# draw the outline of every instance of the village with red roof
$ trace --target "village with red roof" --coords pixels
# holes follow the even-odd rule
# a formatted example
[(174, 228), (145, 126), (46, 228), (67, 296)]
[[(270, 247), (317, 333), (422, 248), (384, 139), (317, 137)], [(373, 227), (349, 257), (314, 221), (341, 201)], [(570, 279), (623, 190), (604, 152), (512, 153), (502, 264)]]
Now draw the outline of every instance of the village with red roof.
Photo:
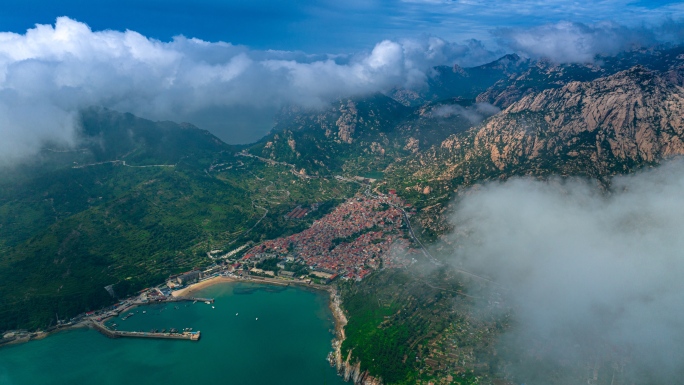
[(408, 265), (408, 259), (403, 257), (409, 245), (403, 226), (403, 216), (401, 210), (396, 207), (394, 200), (400, 199), (393, 195), (378, 197), (359, 194), (340, 205), (331, 213), (313, 223), (309, 229), (290, 236), (267, 241), (249, 250), (242, 260), (258, 260), (275, 257), (282, 258), (288, 257), (297, 259), (310, 267), (313, 271), (330, 274), (333, 280), (338, 276), (343, 278), (361, 280), (372, 271), (379, 268), (399, 267)]

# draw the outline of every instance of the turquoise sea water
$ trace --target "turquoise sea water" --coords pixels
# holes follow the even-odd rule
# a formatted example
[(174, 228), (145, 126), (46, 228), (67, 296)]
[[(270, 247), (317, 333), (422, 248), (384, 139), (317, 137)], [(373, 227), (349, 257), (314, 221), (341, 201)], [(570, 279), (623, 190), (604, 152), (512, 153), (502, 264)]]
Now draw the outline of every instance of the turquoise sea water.
[(142, 339), (109, 339), (92, 330), (82, 329), (59, 333), (42, 340), (0, 349), (0, 384), (99, 384), (162, 384), (166, 385), (187, 384), (344, 384), (325, 359), (331, 349), (333, 318), (327, 306), (328, 294), (297, 288), (289, 288), (239, 282), (218, 284), (203, 290), (195, 295), (216, 298), (214, 305), (186, 302), (139, 307), (131, 311), (136, 314), (125, 321), (114, 319), (108, 323), (117, 323), (119, 330), (182, 329), (188, 327), (201, 331), (202, 337), (200, 341)]

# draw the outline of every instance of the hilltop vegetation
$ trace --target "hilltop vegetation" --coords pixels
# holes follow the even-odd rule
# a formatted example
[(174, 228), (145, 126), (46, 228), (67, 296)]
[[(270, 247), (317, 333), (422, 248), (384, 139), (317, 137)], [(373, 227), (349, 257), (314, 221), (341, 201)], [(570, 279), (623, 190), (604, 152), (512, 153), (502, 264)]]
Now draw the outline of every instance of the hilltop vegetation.
[(468, 384), (488, 381), (496, 377), (497, 367), (489, 362), (496, 337), (503, 331), (507, 321), (504, 313), (488, 312), (486, 316), (473, 314), (473, 295), (482, 295), (471, 287), (470, 292), (465, 288), (463, 277), (446, 267), (435, 270), (426, 266), (415, 266), (410, 270), (390, 270), (375, 272), (361, 282), (348, 282), (340, 284), (340, 292), (349, 321), (345, 329), (347, 337), (342, 346), (342, 357), (346, 358), (351, 351), (351, 363), (360, 362), (360, 369), (388, 384), (414, 384), (418, 381), (429, 381), (451, 374), (456, 384)]
[[(542, 178), (580, 176), (606, 183), (610, 175), (628, 173), (684, 153), (684, 92), (684, 49), (680, 47), (629, 52), (588, 64), (562, 64), (525, 60), (513, 55), (476, 68), (438, 67), (428, 80), (428, 87), (420, 92), (404, 90), (339, 100), (320, 110), (284, 109), (273, 131), (251, 146), (230, 146), (192, 125), (152, 121), (98, 108), (83, 111), (81, 139), (72, 149), (48, 145), (38, 157), (11, 170), (0, 170), (0, 330), (45, 327), (59, 319), (116, 302), (103, 287), (111, 285), (119, 298), (163, 280), (171, 274), (212, 263), (208, 250), (229, 250), (300, 232), (365, 186), (354, 177), (377, 178), (368, 191), (394, 192), (412, 205), (411, 223), (419, 238), (429, 244), (450, 229), (445, 219), (451, 201), (469, 186), (519, 176)], [(408, 269), (381, 269), (360, 282), (344, 281), (338, 284), (349, 319), (343, 356), (386, 383), (497, 383), (502, 359), (493, 353), (493, 342), (509, 322), (504, 313), (473, 316), (478, 290), (452, 271), (423, 269), (420, 254), (411, 255), (419, 261)], [(284, 216), (296, 207), (320, 203), (319, 210), (297, 221)], [(434, 252), (438, 257), (450, 254), (451, 245), (440, 244)]]
[(284, 220), (283, 215), (298, 204), (310, 202), (330, 202), (321, 212), (340, 198), (352, 193), (358, 187), (333, 180), (301, 180), (286, 167), (270, 166), (257, 160), (235, 156), (235, 149), (223, 143), (207, 132), (191, 126), (164, 122), (158, 123), (110, 111), (94, 109), (84, 112), (82, 143), (79, 149), (68, 152), (47, 149), (36, 162), (4, 173), (0, 200), (0, 330), (45, 327), (55, 322), (55, 317), (65, 318), (115, 302), (103, 287), (112, 285), (117, 296), (124, 297), (149, 285), (161, 282), (171, 274), (211, 263), (205, 253), (211, 249), (236, 247), (249, 241), (257, 241), (304, 230), (314, 217), (298, 222)]
[(314, 175), (344, 174), (365, 176), (384, 175), (385, 185), (378, 187), (383, 191), (394, 190), (418, 209), (418, 233), (425, 241), (433, 241), (448, 228), (440, 219), (454, 193), (468, 186), (485, 181), (527, 175), (546, 177), (553, 175), (582, 176), (603, 180), (612, 175), (630, 172), (682, 153), (681, 138), (681, 89), (684, 77), (684, 47), (637, 50), (599, 58), (595, 63), (556, 64), (548, 61), (532, 61), (509, 55), (489, 64), (473, 68), (437, 67), (428, 80), (429, 87), (421, 92), (397, 90), (389, 94), (337, 101), (322, 111), (287, 110), (271, 134), (249, 149), (254, 154), (278, 161), (285, 161)]

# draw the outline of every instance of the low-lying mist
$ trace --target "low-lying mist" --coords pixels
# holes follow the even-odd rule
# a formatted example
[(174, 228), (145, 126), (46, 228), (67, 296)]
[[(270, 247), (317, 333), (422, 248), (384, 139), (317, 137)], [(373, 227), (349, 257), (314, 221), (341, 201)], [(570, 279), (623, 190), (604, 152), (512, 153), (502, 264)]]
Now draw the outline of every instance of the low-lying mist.
[[(448, 239), (457, 249), (452, 263), (490, 277), (502, 285), (501, 289), (513, 309), (514, 321), (501, 339), (499, 349), (513, 363), (505, 371), (526, 384), (569, 384), (604, 376), (608, 383), (678, 383), (684, 372), (684, 196), (684, 161), (678, 160), (633, 175), (614, 177), (608, 190), (592, 182), (579, 179), (540, 181), (525, 178), (487, 184), (465, 193), (451, 217), (455, 230)], [(566, 375), (578, 365), (579, 375)]]
[(447, 118), (459, 115), (466, 119), (474, 125), (480, 123), (485, 119), (500, 112), (499, 108), (489, 103), (476, 103), (468, 108), (456, 104), (446, 105), (439, 105), (431, 109), (431, 116), (438, 118)]

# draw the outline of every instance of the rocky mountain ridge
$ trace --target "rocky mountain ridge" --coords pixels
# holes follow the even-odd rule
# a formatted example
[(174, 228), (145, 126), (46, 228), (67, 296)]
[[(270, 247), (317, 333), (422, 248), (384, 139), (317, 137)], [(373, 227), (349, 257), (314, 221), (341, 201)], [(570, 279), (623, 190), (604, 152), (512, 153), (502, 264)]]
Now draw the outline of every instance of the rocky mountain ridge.
[(517, 176), (549, 177), (553, 175), (586, 177), (607, 182), (612, 175), (628, 173), (676, 156), (684, 155), (684, 135), (682, 119), (684, 108), (684, 55), (673, 49), (667, 55), (653, 53), (655, 57), (667, 56), (667, 60), (650, 66), (636, 65), (615, 73), (585, 81), (570, 81), (560, 85), (528, 93), (478, 125), (450, 135), (438, 144), (391, 164), (384, 170), (388, 183), (417, 208), (416, 226), (423, 239), (433, 240), (449, 229), (443, 218), (454, 193), (469, 185)]
[[(348, 196), (358, 183), (341, 184), (333, 175), (354, 176), (372, 172), (385, 172), (371, 188), (399, 194), (410, 203), (411, 227), (425, 240), (431, 240), (447, 231), (443, 219), (455, 192), (475, 183), (518, 176), (586, 176), (600, 180), (613, 174), (626, 173), (684, 153), (684, 52), (675, 50), (635, 52), (594, 64), (560, 65), (544, 61), (530, 62), (513, 55), (474, 69), (455, 67), (436, 68), (429, 91), (404, 104), (397, 94), (343, 99), (317, 111), (286, 111), (273, 133), (245, 150), (262, 158), (250, 157), (195, 127), (140, 120), (132, 116), (90, 111), (84, 133), (89, 145), (86, 152), (50, 152), (46, 157), (60, 160), (59, 172), (44, 171), (52, 176), (1, 186), (0, 211), (4, 213), (0, 241), (1, 263), (0, 328), (46, 324), (57, 312), (61, 318), (114, 301), (102, 288), (111, 284), (123, 296), (203, 261), (210, 245), (257, 241), (278, 236), (289, 222), (283, 218), (295, 205)], [(384, 357), (383, 368), (423, 359), (431, 373), (441, 371), (439, 341), (450, 341), (461, 331), (464, 342), (473, 342), (471, 329), (447, 330), (445, 322), (454, 304), (430, 278), (413, 282), (418, 293), (430, 293), (430, 299), (400, 294), (406, 283), (398, 277), (390, 291), (386, 278), (374, 285), (367, 277), (363, 293), (349, 284), (350, 299), (357, 295), (358, 312), (377, 311), (377, 323), (365, 330), (357, 323), (355, 337), (374, 330), (376, 340), (362, 339), (334, 359), (346, 379), (368, 385), (380, 382), (372, 376), (382, 364), (373, 359), (359, 359), (361, 348), (376, 345), (372, 341), (391, 342), (383, 352), (365, 352), (367, 357)], [(415, 355), (388, 361), (389, 352), (399, 352), (396, 346), (413, 346)], [(439, 313), (434, 301), (443, 301), (448, 312)], [(425, 339), (415, 339), (418, 327), (424, 327)], [(443, 291), (460, 297), (460, 287)], [(431, 333), (436, 330), (449, 332), (438, 337)], [(291, 173), (290, 164), (305, 172)], [(288, 163), (276, 166), (270, 159)], [(377, 301), (365, 300), (375, 294)]]
[(544, 59), (533, 62), (528, 62), (515, 73), (504, 79), (499, 80), (476, 97), (476, 101), (489, 103), (504, 109), (525, 96), (548, 89), (559, 88), (573, 81), (586, 82), (609, 76), (636, 66), (642, 66), (653, 71), (666, 72), (681, 64), (681, 58), (684, 54), (684, 47), (663, 47), (659, 49), (642, 49), (621, 53), (615, 56), (597, 56), (595, 62), (585, 63), (572, 63), (560, 64)]
[[(596, 62), (581, 64), (558, 64), (545, 60), (534, 61), (509, 54), (494, 62), (472, 68), (436, 67), (428, 80), (428, 89), (422, 91), (396, 90), (389, 94), (340, 100), (320, 111), (290, 111), (282, 115), (272, 133), (249, 149), (253, 154), (294, 164), (310, 173), (322, 175), (341, 172), (370, 173), (397, 170), (407, 164), (419, 164), (423, 174), (445, 166), (453, 169), (438, 178), (451, 178), (458, 173), (456, 163), (467, 162), (477, 167), (462, 171), (467, 180), (518, 171), (506, 169), (506, 163), (519, 164), (522, 160), (513, 160), (513, 154), (530, 155), (536, 158), (557, 157), (549, 160), (555, 171), (573, 173), (573, 169), (560, 167), (559, 162), (574, 158), (570, 163), (582, 168), (585, 164), (578, 164), (591, 135), (599, 135), (599, 153), (586, 164), (594, 168), (583, 174), (595, 176), (627, 170), (641, 163), (678, 153), (678, 144), (667, 139), (678, 135), (676, 121), (671, 129), (664, 126), (660, 139), (646, 139), (649, 124), (653, 125), (655, 116), (671, 116), (680, 106), (674, 89), (684, 83), (681, 67), (684, 60), (684, 47), (632, 50), (612, 57), (597, 57)], [(652, 86), (662, 90), (652, 94), (646, 89), (638, 90), (636, 78), (631, 85), (624, 75), (640, 76), (637, 72), (657, 77)], [(610, 119), (626, 119), (630, 116), (639, 121), (638, 128), (623, 127), (614, 139), (609, 126), (625, 124)], [(595, 115), (596, 122), (586, 122), (588, 129), (568, 128), (580, 123), (575, 113)], [(642, 99), (647, 106), (627, 111), (620, 104), (632, 98)], [(528, 134), (504, 134), (510, 125), (526, 126)], [(485, 123), (486, 129), (476, 136), (473, 130), (480, 130), (479, 122), (497, 112), (497, 107), (505, 109)], [(662, 111), (656, 105), (659, 97), (666, 97), (671, 105)], [(605, 151), (616, 156), (617, 162), (598, 159)], [(489, 137), (502, 130), (496, 146), (488, 143)], [(540, 135), (531, 140), (529, 130), (539, 130)], [(563, 133), (567, 128), (579, 139), (572, 139)], [(638, 137), (631, 138), (630, 130), (638, 130)], [(562, 142), (567, 149), (552, 149)], [(466, 152), (454, 154), (455, 146)], [(595, 125), (602, 125), (602, 130), (594, 132)], [(493, 152), (492, 156), (483, 156), (486, 151)], [(553, 102), (557, 97), (569, 100)], [(581, 91), (585, 96), (570, 95)]]
[(684, 122), (681, 115), (684, 110), (684, 90), (680, 84), (682, 68), (663, 73), (636, 66), (613, 75), (587, 82), (571, 82), (559, 88), (546, 90), (526, 96), (464, 135), (455, 135), (442, 142), (439, 148), (425, 155), (423, 162), (437, 162), (438, 158), (446, 162), (433, 177), (440, 179), (454, 179), (457, 174), (484, 168), (491, 174), (507, 175), (538, 174), (586, 175), (596, 177), (629, 171), (644, 164), (653, 164), (670, 157), (684, 154)]

